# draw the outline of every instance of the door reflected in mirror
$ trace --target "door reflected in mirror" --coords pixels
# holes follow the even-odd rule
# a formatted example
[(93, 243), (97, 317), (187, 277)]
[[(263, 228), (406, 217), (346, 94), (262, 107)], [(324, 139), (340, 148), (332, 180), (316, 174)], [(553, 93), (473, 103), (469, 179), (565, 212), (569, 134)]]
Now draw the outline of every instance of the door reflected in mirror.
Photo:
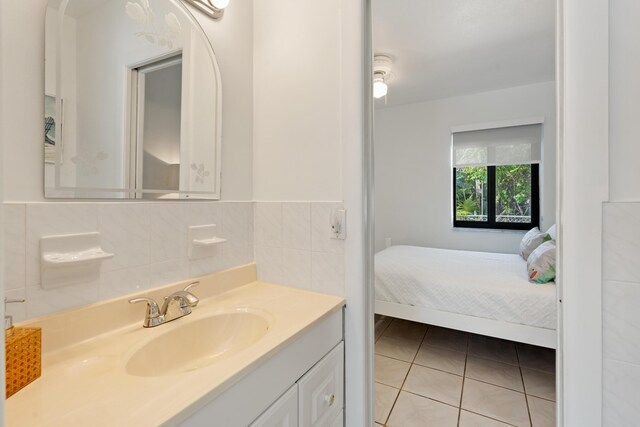
[(211, 46), (203, 30), (179, 0), (51, 0), (48, 6), (46, 20), (45, 128), (45, 197), (84, 198), (127, 198), (162, 199), (195, 198), (220, 199), (221, 108), (221, 86), (219, 69)]

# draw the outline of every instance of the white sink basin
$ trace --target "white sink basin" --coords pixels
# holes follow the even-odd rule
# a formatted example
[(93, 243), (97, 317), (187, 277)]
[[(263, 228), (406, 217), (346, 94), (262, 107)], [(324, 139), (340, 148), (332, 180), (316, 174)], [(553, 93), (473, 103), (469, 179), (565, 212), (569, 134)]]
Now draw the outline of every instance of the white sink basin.
[[(243, 309), (230, 311), (216, 314), (180, 325), (154, 338), (135, 351), (126, 362), (126, 370), (128, 374), (136, 376), (153, 377), (182, 373), (206, 367), (222, 359), (227, 358), (249, 347), (260, 339), (268, 332), (271, 322), (267, 313), (255, 310)], [(160, 325), (155, 328), (162, 328), (170, 325)]]

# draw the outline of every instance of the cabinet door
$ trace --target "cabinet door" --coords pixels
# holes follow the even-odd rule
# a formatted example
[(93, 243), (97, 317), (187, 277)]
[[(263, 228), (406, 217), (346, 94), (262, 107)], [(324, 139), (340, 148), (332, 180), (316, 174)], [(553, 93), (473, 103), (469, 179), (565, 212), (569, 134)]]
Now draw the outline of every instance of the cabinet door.
[(344, 411), (341, 411), (335, 419), (331, 425), (331, 427), (344, 427)]
[(296, 383), (274, 403), (257, 419), (249, 427), (298, 427), (298, 385)]
[(299, 386), (300, 415), (299, 419), (300, 426), (309, 427), (330, 427), (343, 408), (344, 396), (344, 360), (343, 343), (341, 342), (297, 382)]

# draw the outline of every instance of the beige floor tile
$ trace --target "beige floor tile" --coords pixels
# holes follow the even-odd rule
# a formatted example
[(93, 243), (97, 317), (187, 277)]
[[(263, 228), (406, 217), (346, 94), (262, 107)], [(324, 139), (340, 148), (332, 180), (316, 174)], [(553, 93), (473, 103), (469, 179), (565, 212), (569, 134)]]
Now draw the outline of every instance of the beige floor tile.
[(403, 383), (411, 365), (410, 363), (405, 362), (379, 355), (375, 355), (375, 369), (374, 376), (376, 381), (393, 387), (400, 388)]
[(420, 345), (419, 341), (388, 337), (383, 335), (375, 344), (375, 353), (381, 355), (409, 362), (413, 362)]
[(458, 418), (458, 409), (426, 398), (402, 391), (400, 394), (387, 424), (390, 427), (456, 427)]
[(413, 365), (403, 387), (404, 390), (442, 402), (454, 406), (459, 406), (462, 389), (463, 378), (459, 376), (418, 365)]
[(422, 324), (399, 319), (394, 319), (387, 329), (384, 331), (383, 336), (407, 339), (421, 342), (428, 327), (427, 325)]
[(397, 396), (400, 390), (380, 383), (374, 383), (375, 405), (375, 421), (382, 424), (386, 423), (387, 420)]
[(524, 392), (523, 384), (520, 369), (516, 366), (477, 357), (469, 355), (467, 359), (466, 371), (465, 375), (466, 377), (522, 392)]
[(531, 345), (518, 343), (516, 346), (517, 348), (520, 364), (520, 366), (543, 371), (550, 373), (555, 373), (556, 369), (556, 355), (555, 350)]
[(463, 352), (467, 352), (467, 346), (468, 334), (465, 332), (437, 327), (431, 327), (427, 332), (424, 343), (428, 345), (440, 347), (449, 350)]
[(459, 375), (464, 375), (466, 354), (464, 352), (460, 352), (444, 349), (444, 348), (427, 345), (425, 340), (425, 342), (420, 348), (415, 359), (414, 363)]
[(511, 424), (524, 427), (529, 425), (529, 418), (525, 396), (524, 394), (489, 384), (470, 379), (466, 379), (464, 385), (464, 390), (462, 402), (462, 408), (480, 414)]
[(556, 404), (553, 402), (531, 396), (528, 397), (529, 408), (533, 427), (556, 427)]
[(526, 393), (544, 399), (555, 401), (556, 399), (555, 375), (540, 371), (529, 369), (522, 367), (522, 374), (524, 381)]
[(483, 358), (518, 366), (518, 358), (517, 356), (514, 342), (491, 337), (483, 336), (473, 334), (469, 340), (469, 348), (468, 353)]
[(462, 410), (460, 416), (459, 427), (510, 427), (510, 425), (501, 422), (487, 417), (466, 411)]
[(377, 341), (390, 324), (392, 322), (392, 318), (386, 317), (383, 318), (376, 315), (375, 326), (375, 340)]

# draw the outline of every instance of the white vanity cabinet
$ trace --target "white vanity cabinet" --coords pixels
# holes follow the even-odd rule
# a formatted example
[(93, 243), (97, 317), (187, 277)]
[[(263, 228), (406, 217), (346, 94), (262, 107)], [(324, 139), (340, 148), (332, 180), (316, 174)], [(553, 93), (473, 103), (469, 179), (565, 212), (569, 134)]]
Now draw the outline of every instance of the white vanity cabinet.
[(344, 346), (341, 342), (326, 356), (298, 381), (299, 393), (299, 414), (300, 426), (311, 427), (331, 426), (333, 421), (343, 408), (344, 396)]
[(320, 361), (255, 421), (249, 427), (327, 427), (342, 426), (342, 411), (344, 403), (344, 346), (342, 341), (328, 354)]
[(330, 427), (344, 427), (344, 410), (342, 410), (336, 417)]
[(203, 400), (191, 407), (190, 413), (179, 413), (168, 425), (177, 425), (189, 427), (221, 426), (230, 427), (343, 427), (344, 389), (344, 365), (343, 312), (340, 308), (317, 322), (273, 354), (267, 356), (251, 371), (213, 399)]
[(255, 421), (251, 425), (250, 427), (297, 427), (299, 424), (298, 420), (299, 416), (298, 405), (298, 385), (295, 384)]

